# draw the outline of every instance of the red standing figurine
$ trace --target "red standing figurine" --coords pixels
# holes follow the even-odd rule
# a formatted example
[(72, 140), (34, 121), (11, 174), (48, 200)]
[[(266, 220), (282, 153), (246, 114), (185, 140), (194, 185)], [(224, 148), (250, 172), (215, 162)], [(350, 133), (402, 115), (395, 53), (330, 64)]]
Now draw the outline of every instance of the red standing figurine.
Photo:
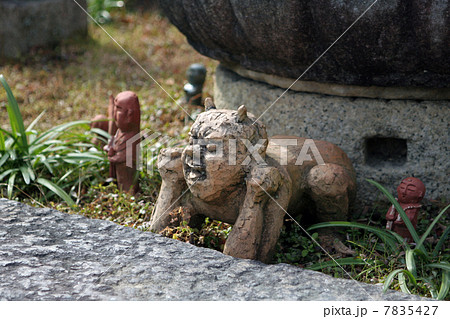
[[(403, 179), (397, 189), (398, 199), (399, 204), (405, 212), (412, 224), (416, 229), (419, 211), (422, 205), (420, 204), (425, 194), (426, 189), (422, 181), (414, 177), (408, 177)], [(393, 205), (392, 205), (386, 215), (387, 225), (386, 223), (386, 228), (395, 232), (404, 238), (409, 242), (414, 241), (402, 218)]]
[(118, 94), (115, 99), (110, 98), (109, 114), (113, 113), (114, 122), (110, 122), (110, 127), (111, 139), (109, 143), (104, 149), (108, 152), (108, 156), (110, 163), (110, 176), (116, 179), (118, 185), (121, 190), (135, 194), (139, 189), (137, 165), (138, 157), (137, 153), (140, 140), (140, 104), (137, 96), (134, 92), (126, 91)]

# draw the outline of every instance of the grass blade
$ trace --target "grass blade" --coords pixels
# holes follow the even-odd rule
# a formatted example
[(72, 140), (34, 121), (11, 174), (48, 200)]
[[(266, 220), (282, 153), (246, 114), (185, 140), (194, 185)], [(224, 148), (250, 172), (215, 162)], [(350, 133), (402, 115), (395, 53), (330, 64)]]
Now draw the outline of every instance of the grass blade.
[(0, 132), (1, 132), (6, 135), (10, 138), (13, 138), (14, 140), (15, 136), (13, 133), (12, 133), (5, 130), (1, 128), (0, 127)]
[(373, 233), (379, 237), (386, 242), (389, 247), (394, 251), (398, 250), (398, 244), (402, 244), (403, 240), (400, 236), (396, 237), (391, 233), (390, 233), (385, 230), (370, 226), (363, 224), (356, 223), (352, 222), (323, 222), (325, 223), (320, 223), (313, 225), (307, 229), (308, 231), (321, 228), (330, 227), (346, 227), (357, 228), (367, 230)]
[(447, 227), (445, 231), (442, 235), (432, 254), (433, 259), (434, 258), (438, 255), (441, 248), (445, 242), (450, 232), (450, 227)]
[(28, 166), (28, 170), (30, 177), (30, 178), (33, 182), (36, 178), (35, 174), (32, 168), (33, 167)]
[(308, 267), (307, 268), (307, 269), (314, 270), (319, 270), (325, 268), (334, 266), (353, 265), (365, 265), (369, 262), (367, 262), (362, 259), (360, 259), (352, 257), (346, 257), (348, 258), (343, 258), (314, 264)]
[(32, 130), (37, 123), (42, 117), (45, 113), (46, 112), (45, 110), (39, 114), (27, 128), (26, 131), (29, 132)]
[(405, 256), (406, 264), (408, 271), (410, 271), (414, 277), (417, 277), (416, 266), (416, 264), (414, 258), (414, 251), (410, 249), (407, 249), (406, 252)]
[(11, 199), (12, 199), (13, 190), (14, 186), (15, 178), (17, 174), (17, 172), (16, 172), (12, 174), (11, 175), (8, 181), (7, 194), (8, 198)]
[(386, 292), (391, 284), (395, 277), (396, 276), (401, 273), (406, 274), (415, 287), (417, 284), (415, 277), (407, 270), (403, 269), (398, 269), (393, 271), (386, 277), (386, 279), (383, 287), (383, 291)]
[(27, 166), (20, 166), (20, 168), (19, 168), (22, 174), (24, 180), (27, 185), (31, 184), (30, 183), (30, 177)]
[(7, 94), (8, 103), (7, 106), (8, 115), (10, 120), (10, 124), (14, 134), (20, 138), (20, 142), (21, 150), (26, 153), (28, 152), (28, 145), (22, 116), (17, 102), (12, 92), (3, 75), (0, 75), (0, 80)]
[(420, 249), (426, 239), (436, 224), (443, 215), (447, 210), (450, 206), (450, 204), (449, 204), (442, 210), (429, 226), (426, 231), (422, 236), (420, 240), (417, 245), (417, 248)]
[(44, 157), (42, 161), (42, 162), (52, 175), (54, 175), (54, 172), (53, 168), (50, 164), (48, 160)]
[(436, 299), (440, 300), (444, 300), (446, 297), (449, 291), (450, 287), (450, 272), (446, 271), (444, 271), (442, 275), (442, 281), (438, 296), (437, 297)]
[(75, 171), (75, 169), (71, 169), (58, 180), (58, 184), (65, 180), (68, 177)]
[(408, 289), (404, 274), (401, 271), (398, 275), (399, 284), (400, 288), (404, 293), (411, 294), (410, 290)]
[(450, 272), (450, 264), (446, 262), (442, 262), (444, 263), (433, 263), (425, 265), (426, 267), (433, 268), (443, 269), (445, 271)]
[(4, 164), (7, 160), (8, 160), (10, 156), (9, 157), (9, 153), (5, 153), (0, 160), (0, 169)]
[(88, 161), (93, 160), (97, 161), (101, 161), (105, 160), (105, 158), (95, 155), (91, 153), (85, 152), (87, 153), (70, 153), (65, 156), (65, 159), (71, 160)]
[(3, 132), (0, 131), (0, 151), (4, 151), (5, 149), (5, 140)]
[[(370, 179), (366, 179), (369, 183), (377, 187), (389, 200), (394, 206), (397, 211), (400, 215), (402, 219), (407, 227), (413, 238), (415, 243), (419, 243), (420, 239), (414, 227), (404, 211), (396, 199), (391, 195), (389, 191), (381, 185), (378, 183)], [(418, 247), (418, 249), (423, 250), (425, 253), (425, 249), (422, 244), (422, 246)]]
[(9, 169), (5, 171), (1, 174), (0, 175), (0, 181), (4, 179), (2, 178), (4, 178), (10, 174), (11, 174), (18, 171), (18, 169), (16, 168), (12, 168), (14, 169)]
[(63, 124), (57, 126), (52, 128), (39, 136), (35, 139), (32, 145), (38, 144), (42, 141), (46, 141), (49, 137), (53, 137), (73, 127), (78, 126), (83, 126), (87, 129), (89, 129), (89, 125), (87, 125), (91, 122), (87, 120), (78, 120), (80, 121), (75, 121)]
[(92, 127), (91, 132), (99, 135), (103, 137), (107, 140), (109, 140), (111, 136), (110, 135), (109, 133), (101, 129), (97, 128), (93, 128)]
[(47, 188), (53, 192), (58, 196), (64, 200), (68, 205), (72, 207), (76, 206), (75, 202), (71, 199), (71, 198), (65, 191), (55, 184), (51, 182), (48, 180), (41, 178), (37, 178), (37, 183)]

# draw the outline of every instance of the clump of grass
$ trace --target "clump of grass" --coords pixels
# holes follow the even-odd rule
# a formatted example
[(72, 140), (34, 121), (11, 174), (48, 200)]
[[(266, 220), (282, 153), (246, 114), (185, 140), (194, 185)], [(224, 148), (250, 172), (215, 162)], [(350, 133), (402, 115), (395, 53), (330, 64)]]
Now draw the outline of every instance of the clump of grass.
[(75, 189), (102, 178), (98, 173), (105, 165), (106, 155), (97, 149), (90, 142), (94, 135), (79, 134), (69, 131), (75, 127), (83, 127), (89, 131), (89, 121), (76, 121), (56, 126), (43, 133), (39, 133), (33, 128), (43, 114), (39, 116), (25, 129), (20, 109), (14, 95), (4, 77), (0, 74), (0, 82), (6, 91), (8, 99), (7, 110), (11, 131), (0, 128), (0, 182), (5, 179), (6, 183), (0, 183), (0, 194), (3, 194), (5, 189), (8, 198), (25, 195), (30, 198), (42, 198), (47, 201), (54, 194), (71, 206), (75, 206), (73, 199), (65, 190), (75, 194)]
[[(339, 265), (366, 265), (364, 269), (360, 270), (360, 274), (365, 274), (371, 271), (375, 271), (376, 275), (383, 283), (385, 292), (392, 285), (393, 281), (397, 278), (394, 288), (400, 288), (403, 292), (420, 294), (441, 300), (449, 298), (450, 284), (450, 254), (446, 246), (450, 228), (446, 228), (437, 241), (428, 241), (430, 234), (450, 206), (449, 204), (437, 214), (433, 221), (429, 223), (421, 237), (415, 229), (400, 205), (386, 189), (375, 181), (367, 180), (372, 184), (376, 186), (389, 200), (398, 212), (415, 241), (412, 245), (407, 244), (403, 238), (392, 231), (354, 222), (330, 222), (313, 225), (309, 230), (313, 230), (326, 227), (346, 227), (364, 230), (379, 238), (379, 240), (359, 241), (353, 243), (371, 254), (367, 258), (362, 260), (356, 257), (336, 260)], [(314, 265), (310, 268), (319, 269), (331, 266), (335, 267), (336, 263), (330, 262)]]
[(119, 190), (116, 184), (111, 183), (103, 185), (101, 184), (91, 187), (83, 196), (83, 205), (76, 208), (70, 207), (63, 203), (51, 203), (52, 207), (61, 211), (73, 214), (74, 213), (83, 215), (90, 218), (101, 219), (108, 220), (124, 226), (132, 227), (136, 228), (149, 221), (153, 207), (153, 197), (141, 194), (134, 196)]
[[(284, 223), (277, 245), (277, 251), (274, 257), (274, 263), (287, 263), (299, 266), (303, 268), (316, 262), (320, 259), (321, 255), (320, 248), (316, 246), (309, 236), (308, 237), (292, 219), (287, 219)], [(314, 233), (311, 235), (314, 240), (318, 240), (318, 233)]]
[(159, 233), (166, 237), (189, 243), (200, 247), (204, 247), (214, 249), (223, 252), (224, 246), (229, 234), (232, 229), (231, 225), (220, 221), (212, 220), (206, 217), (204, 221), (199, 228), (194, 228), (189, 226), (187, 221), (183, 221), (183, 215), (184, 213), (183, 208), (180, 207), (169, 213), (172, 217), (171, 224)]

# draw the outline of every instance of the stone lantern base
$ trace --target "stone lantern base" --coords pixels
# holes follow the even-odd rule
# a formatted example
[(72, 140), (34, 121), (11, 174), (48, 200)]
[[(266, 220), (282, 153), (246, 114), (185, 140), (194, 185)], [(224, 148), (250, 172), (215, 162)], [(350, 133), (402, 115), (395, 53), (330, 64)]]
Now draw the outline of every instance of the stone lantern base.
[[(297, 89), (310, 92), (288, 91), (276, 102), (285, 90), (279, 86), (289, 87), (293, 80), (278, 78), (238, 68), (234, 71), (256, 78), (259, 82), (239, 75), (222, 65), (216, 69), (214, 94), (216, 107), (236, 109), (240, 104), (245, 104), (247, 109), (266, 124), (269, 136), (280, 134), (301, 136), (330, 141), (343, 149), (352, 161), (357, 173), (359, 205), (384, 196), (364, 179), (369, 178), (379, 182), (393, 192), (403, 178), (409, 176), (419, 177), (425, 184), (427, 189), (426, 198), (434, 199), (443, 197), (448, 199), (450, 194), (448, 179), (450, 171), (449, 131), (450, 115), (450, 89), (392, 88), (339, 86), (321, 83), (301, 82), (296, 84)], [(274, 81), (278, 86), (267, 84)]]

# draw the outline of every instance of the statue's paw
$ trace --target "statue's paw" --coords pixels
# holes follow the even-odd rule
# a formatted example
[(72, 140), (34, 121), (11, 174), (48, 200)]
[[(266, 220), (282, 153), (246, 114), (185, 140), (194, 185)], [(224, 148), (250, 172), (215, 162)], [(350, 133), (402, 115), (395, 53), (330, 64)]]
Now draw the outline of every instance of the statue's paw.
[(167, 159), (172, 160), (180, 158), (183, 150), (184, 149), (176, 147), (178, 148), (169, 148), (161, 149), (159, 156), (162, 157), (169, 158)]
[(162, 149), (158, 157), (158, 169), (163, 179), (167, 174), (172, 173), (170, 174), (176, 173), (176, 175), (180, 175), (180, 179), (182, 176), (182, 164), (181, 160), (182, 148), (168, 148), (166, 149)]
[(251, 176), (248, 180), (248, 188), (249, 186), (257, 199), (263, 196), (271, 196), (276, 193), (280, 185), (281, 181), (281, 176), (277, 168), (271, 167), (258, 167), (253, 170)]

